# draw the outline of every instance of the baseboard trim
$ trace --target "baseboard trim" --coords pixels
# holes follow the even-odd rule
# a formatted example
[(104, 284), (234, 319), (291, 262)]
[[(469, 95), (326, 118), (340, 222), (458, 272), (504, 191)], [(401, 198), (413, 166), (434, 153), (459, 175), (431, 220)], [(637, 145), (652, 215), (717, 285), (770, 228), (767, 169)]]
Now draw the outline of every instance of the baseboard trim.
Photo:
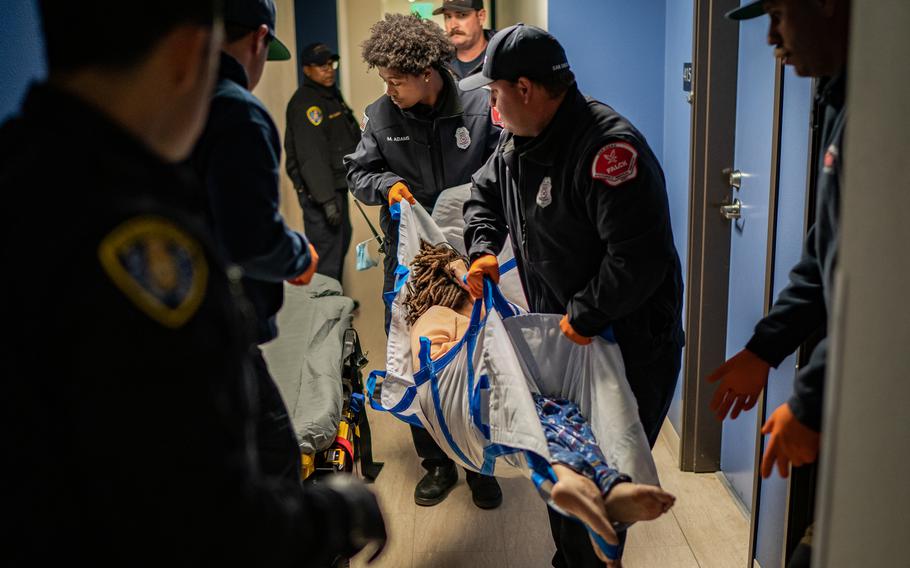
[(680, 438), (674, 427), (669, 419), (666, 418), (662, 426), (660, 435), (664, 437), (664, 439), (672, 453), (673, 456), (678, 462), (680, 449)]
[(745, 504), (735, 490), (730, 482), (722, 471), (717, 471), (715, 474), (722, 484), (743, 516), (747, 519), (751, 518), (749, 511)]

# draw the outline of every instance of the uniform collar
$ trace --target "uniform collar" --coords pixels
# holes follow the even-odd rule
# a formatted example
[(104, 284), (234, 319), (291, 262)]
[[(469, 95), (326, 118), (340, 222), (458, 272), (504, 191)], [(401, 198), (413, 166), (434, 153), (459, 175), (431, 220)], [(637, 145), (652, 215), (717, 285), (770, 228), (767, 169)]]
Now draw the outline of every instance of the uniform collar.
[(246, 71), (239, 61), (222, 50), (220, 55), (219, 76), (219, 80), (226, 79), (236, 83), (245, 89), (249, 90), (249, 79)]
[(578, 124), (578, 118), (587, 108), (587, 102), (575, 84), (569, 90), (550, 122), (541, 134), (533, 138), (522, 138), (513, 136), (510, 141), (523, 157), (546, 166), (553, 166), (556, 158)]
[(47, 83), (32, 86), (23, 104), (23, 117), (43, 129), (51, 130), (79, 141), (79, 146), (116, 156), (118, 162), (128, 157), (143, 161), (147, 166), (161, 168), (171, 166), (134, 135), (118, 124), (100, 109), (86, 101), (62, 89)]
[(820, 86), (817, 98), (819, 103), (828, 106), (830, 106), (839, 110), (844, 106), (846, 95), (846, 71), (843, 71), (837, 75), (828, 79), (825, 83)]
[(322, 95), (332, 98), (336, 98), (340, 99), (340, 93), (336, 85), (332, 87), (326, 87), (312, 80), (308, 77), (304, 76), (302, 85), (313, 89)]
[(443, 81), (443, 87), (440, 93), (439, 99), (434, 107), (430, 109), (425, 105), (419, 104), (401, 111), (407, 116), (423, 120), (441, 118), (449, 118), (463, 114), (463, 109), (459, 95), (459, 91), (452, 74), (448, 69), (444, 68), (437, 68)]

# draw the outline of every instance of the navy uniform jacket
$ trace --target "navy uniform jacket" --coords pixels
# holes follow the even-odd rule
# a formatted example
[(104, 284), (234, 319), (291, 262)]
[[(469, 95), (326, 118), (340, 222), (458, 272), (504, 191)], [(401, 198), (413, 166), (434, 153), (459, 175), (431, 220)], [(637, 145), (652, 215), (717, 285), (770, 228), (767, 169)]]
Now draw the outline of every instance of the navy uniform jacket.
[(279, 212), (279, 169), (281, 146), (277, 129), (264, 105), (247, 89), (248, 81), (244, 68), (234, 58), (222, 52), (219, 76), (205, 130), (194, 151), (191, 162), (206, 190), (209, 221), (222, 252), (229, 261), (240, 266), (244, 270), (243, 286), (245, 293), (253, 305), (257, 318), (257, 343), (263, 343), (277, 336), (275, 317), (283, 302), (283, 282), (304, 273), (311, 263), (307, 238), (288, 228)]
[(360, 129), (352, 113), (336, 87), (327, 88), (305, 77), (303, 84), (292, 97), (287, 108), (287, 124), (285, 140), (286, 158), (286, 169), (297, 191), (307, 194), (313, 201), (322, 204), (334, 199), (338, 189), (347, 189), (346, 170), (343, 163), (344, 156), (354, 151), (361, 137)]
[(533, 139), (520, 138), (504, 130), (497, 152), (474, 177), (471, 197), (465, 205), (465, 240), (472, 261), (482, 254), (498, 254), (509, 234), (516, 248), (516, 259), (531, 311), (543, 313), (567, 313), (572, 326), (583, 336), (599, 336), (611, 325), (627, 362), (648, 362), (658, 347), (682, 342), (681, 318), (682, 288), (680, 263), (673, 241), (663, 171), (642, 135), (624, 118), (603, 103), (586, 100), (574, 85), (545, 131)]
[(402, 111), (385, 94), (366, 108), (362, 137), (354, 153), (345, 157), (349, 187), (355, 197), (365, 204), (382, 206), (380, 217), (382, 229), (387, 236), (385, 261), (386, 279), (385, 291), (392, 286), (392, 275), (397, 265), (398, 223), (391, 219), (388, 203), (389, 188), (399, 181), (405, 182), (417, 201), (431, 212), (442, 190), (470, 182), (472, 174), (483, 165), (496, 146), (500, 130), (491, 120), (488, 91), (484, 90), (460, 92), (449, 70), (440, 70), (445, 85), (434, 110), (421, 105)]
[[(0, 346), (4, 368), (0, 382), (0, 442), (4, 456), (0, 476), (0, 501), (5, 522), (0, 541), (5, 566), (71, 564), (100, 566), (148, 564), (300, 566), (302, 556), (329, 564), (331, 554), (343, 551), (347, 524), (341, 495), (323, 490), (303, 492), (296, 485), (263, 478), (258, 469), (250, 401), (257, 399), (245, 367), (250, 340), (231, 280), (226, 276), (201, 217), (192, 214), (193, 186), (125, 131), (85, 103), (47, 86), (34, 87), (20, 116), (0, 128), (0, 186), (5, 202), (1, 245), (4, 276), (0, 281), (0, 316), (10, 332)], [(47, 167), (48, 148), (67, 148), (56, 155), (53, 169)]]
[[(806, 237), (801, 260), (791, 271), (789, 284), (781, 293), (767, 316), (758, 323), (753, 336), (746, 347), (775, 368), (815, 332), (825, 328), (833, 297), (833, 288), (838, 246), (840, 187), (842, 176), (844, 127), (846, 122), (845, 89), (846, 77), (842, 75), (831, 80), (819, 94), (824, 114), (820, 150), (817, 163), (817, 194), (815, 219)], [(797, 372), (793, 394), (788, 402), (795, 416), (800, 422), (817, 431), (821, 429), (824, 374), (829, 342), (826, 336), (815, 348), (808, 363)]]

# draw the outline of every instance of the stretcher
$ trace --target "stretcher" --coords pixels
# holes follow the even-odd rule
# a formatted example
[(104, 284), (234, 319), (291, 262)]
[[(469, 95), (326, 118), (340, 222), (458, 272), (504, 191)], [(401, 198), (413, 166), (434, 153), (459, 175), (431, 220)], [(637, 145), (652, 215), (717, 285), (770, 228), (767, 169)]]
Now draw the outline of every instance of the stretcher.
[(343, 472), (354, 473), (370, 481), (375, 480), (383, 464), (373, 461), (369, 425), (364, 402), (362, 371), (367, 361), (361, 349), (359, 338), (352, 324), (353, 300), (342, 295), (341, 285), (334, 279), (316, 273), (308, 286), (285, 285), (285, 301), (277, 316), (278, 338), (263, 346), (263, 354), (270, 371), (282, 394), (300, 447), (303, 479), (312, 481), (322, 475)]

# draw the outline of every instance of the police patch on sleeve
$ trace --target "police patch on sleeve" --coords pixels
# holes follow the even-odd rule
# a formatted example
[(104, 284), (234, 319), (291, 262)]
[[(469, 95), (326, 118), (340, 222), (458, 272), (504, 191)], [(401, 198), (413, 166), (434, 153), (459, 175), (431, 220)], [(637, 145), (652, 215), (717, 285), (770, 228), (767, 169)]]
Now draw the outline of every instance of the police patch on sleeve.
[(118, 289), (145, 314), (162, 325), (171, 328), (180, 328), (195, 314), (205, 295), (208, 276), (208, 266), (202, 250), (196, 240), (168, 220), (156, 217), (138, 217), (121, 224), (102, 240), (98, 250), (99, 259), (105, 272)]
[(459, 149), (464, 150), (470, 146), (471, 142), (470, 132), (468, 130), (465, 126), (461, 126), (455, 131), (456, 144)]
[(638, 153), (630, 144), (623, 142), (613, 142), (603, 147), (595, 156), (591, 168), (592, 179), (600, 180), (611, 186), (618, 186), (627, 181), (634, 179), (637, 175), (637, 163)]
[(308, 119), (313, 126), (318, 126), (322, 123), (323, 119), (323, 113), (320, 107), (316, 106), (312, 106), (307, 109), (306, 114)]

